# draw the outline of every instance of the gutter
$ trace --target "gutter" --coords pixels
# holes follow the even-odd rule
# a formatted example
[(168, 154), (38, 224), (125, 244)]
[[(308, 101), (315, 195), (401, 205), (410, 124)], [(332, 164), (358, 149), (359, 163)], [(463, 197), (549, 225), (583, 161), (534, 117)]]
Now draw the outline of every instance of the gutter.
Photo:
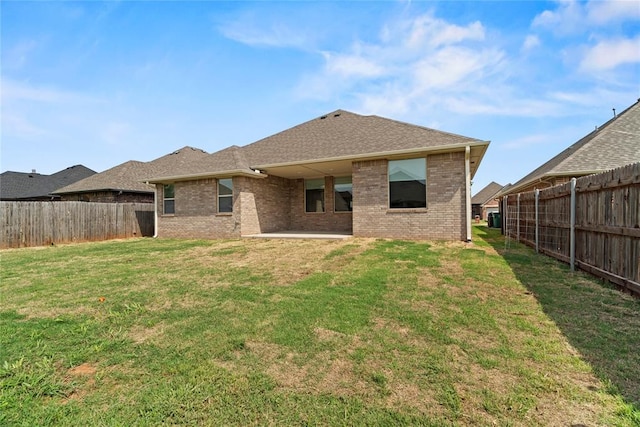
[(373, 153), (350, 155), (318, 159), (299, 160), (288, 162), (269, 164), (256, 165), (255, 169), (263, 170), (263, 169), (310, 164), (331, 162), (349, 160), (363, 160), (385, 158), (422, 153), (445, 152), (449, 152), (466, 149), (472, 147), (487, 147), (491, 143), (488, 141), (480, 141), (475, 143), (464, 143), (431, 147), (389, 151)]
[(596, 174), (605, 172), (614, 168), (609, 169), (576, 171), (564, 172), (560, 172), (546, 173), (539, 177), (526, 182), (521, 183), (516, 186), (515, 185), (507, 189), (508, 190), (504, 194), (502, 190), (497, 194), (499, 197), (503, 197), (509, 194), (517, 194), (520, 189), (539, 183), (545, 183), (548, 179), (556, 177), (564, 177), (569, 176), (578, 178), (584, 176)]
[(241, 176), (253, 178), (267, 178), (268, 175), (258, 171), (249, 172), (245, 169), (232, 170), (186, 175), (167, 176), (148, 179), (144, 183), (150, 184), (154, 184), (166, 182), (186, 181), (195, 179), (214, 178), (224, 178), (236, 176)]

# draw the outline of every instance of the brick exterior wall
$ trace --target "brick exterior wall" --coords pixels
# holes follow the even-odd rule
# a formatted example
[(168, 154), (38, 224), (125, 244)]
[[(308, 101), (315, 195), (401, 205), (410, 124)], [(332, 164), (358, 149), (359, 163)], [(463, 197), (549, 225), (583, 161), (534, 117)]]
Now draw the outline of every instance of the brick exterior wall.
[(300, 179), (291, 181), (291, 198), (290, 202), (291, 216), (291, 229), (298, 231), (341, 232), (352, 232), (352, 212), (334, 212), (334, 177), (325, 177), (325, 187), (324, 191), (325, 207), (325, 211), (320, 213), (316, 212), (305, 212), (305, 196), (304, 179)]
[(355, 161), (352, 168), (353, 192), (353, 213), (334, 212), (333, 177), (325, 177), (325, 213), (305, 213), (304, 179), (292, 180), (272, 176), (262, 179), (243, 177), (233, 177), (233, 213), (217, 213), (217, 179), (206, 179), (175, 183), (175, 215), (163, 215), (163, 185), (157, 185), (158, 233), (159, 237), (194, 238), (236, 238), (246, 235), (289, 230), (339, 232), (352, 232), (357, 237), (370, 237), (418, 239), (464, 240), (466, 236), (465, 160), (463, 152), (429, 155), (427, 159), (427, 209), (388, 209), (388, 193), (387, 160)]
[(175, 183), (175, 214), (167, 215), (163, 214), (163, 185), (157, 185), (158, 237), (177, 238), (235, 238), (240, 237), (240, 230), (239, 193), (236, 186), (236, 180), (234, 177), (234, 200), (233, 213), (217, 213), (217, 179), (206, 179)]
[(63, 201), (79, 201), (88, 202), (111, 203), (153, 203), (154, 200), (153, 193), (144, 193), (122, 192), (123, 193), (112, 191), (100, 191), (96, 192), (76, 193), (65, 194), (61, 195), (60, 200)]
[(427, 156), (427, 209), (388, 209), (388, 191), (387, 160), (359, 161), (353, 163), (353, 187), (354, 199), (353, 222), (353, 234), (357, 237), (380, 237), (384, 238), (466, 240), (465, 177), (465, 165), (464, 152), (431, 155)]
[(245, 177), (234, 177), (234, 188), (238, 187), (240, 194), (240, 210), (242, 219), (241, 234), (246, 235), (289, 230), (291, 226), (290, 206), (291, 202), (291, 181), (280, 177), (270, 176), (263, 179), (257, 179)]

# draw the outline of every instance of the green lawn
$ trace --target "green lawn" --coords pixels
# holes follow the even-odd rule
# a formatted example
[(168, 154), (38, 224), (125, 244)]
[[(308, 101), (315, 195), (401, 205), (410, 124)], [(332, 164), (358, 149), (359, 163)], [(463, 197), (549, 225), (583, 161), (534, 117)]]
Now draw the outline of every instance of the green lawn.
[(567, 267), (512, 242), (507, 247), (497, 231), (474, 225), (474, 244), (356, 239), (340, 241), (280, 240), (238, 240), (212, 241), (139, 239), (0, 252), (0, 425), (306, 425), (493, 425), (640, 426), (640, 301), (609, 288), (587, 275), (569, 272)]

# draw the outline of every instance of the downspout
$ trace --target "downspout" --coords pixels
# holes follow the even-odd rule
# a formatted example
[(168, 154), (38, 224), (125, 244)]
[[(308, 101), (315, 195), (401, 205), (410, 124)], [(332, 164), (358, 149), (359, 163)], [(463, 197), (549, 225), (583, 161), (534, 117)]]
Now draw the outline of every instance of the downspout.
[(465, 165), (466, 187), (466, 241), (470, 243), (472, 239), (471, 218), (472, 211), (471, 200), (471, 180), (470, 157), (470, 146), (465, 146)]
[[(157, 238), (158, 236), (158, 221), (157, 200), (157, 185), (154, 185), (154, 231), (153, 238)], [(148, 181), (145, 183), (149, 185), (149, 182)]]

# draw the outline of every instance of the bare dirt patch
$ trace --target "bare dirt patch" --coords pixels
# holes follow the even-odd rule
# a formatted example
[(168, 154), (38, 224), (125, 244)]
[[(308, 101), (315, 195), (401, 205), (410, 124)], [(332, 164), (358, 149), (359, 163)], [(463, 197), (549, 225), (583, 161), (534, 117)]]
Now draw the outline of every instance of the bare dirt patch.
[(92, 375), (93, 375), (97, 372), (97, 368), (94, 366), (88, 363), (84, 363), (80, 365), (79, 365), (68, 370), (68, 373), (73, 376)]
[(377, 318), (373, 320), (375, 330), (388, 330), (397, 334), (402, 337), (406, 337), (410, 334), (411, 330), (409, 327), (403, 326), (393, 320), (381, 318)]
[(137, 325), (132, 328), (129, 332), (128, 336), (133, 340), (135, 344), (141, 344), (148, 341), (156, 338), (160, 336), (164, 333), (165, 326), (162, 322), (151, 327), (145, 327), (141, 325)]
[(415, 384), (394, 380), (390, 380), (388, 385), (389, 391), (389, 395), (386, 399), (386, 406), (390, 409), (401, 407), (410, 407), (415, 409), (422, 413), (427, 414), (434, 415), (442, 413), (440, 405), (435, 398), (434, 394), (434, 390), (428, 390), (422, 389)]
[(263, 274), (272, 277), (271, 284), (276, 285), (286, 286), (297, 282), (318, 271), (333, 271), (344, 267), (344, 257), (331, 258), (327, 256), (332, 252), (348, 246), (348, 258), (352, 258), (366, 249), (373, 239), (349, 239), (330, 241), (323, 241), (320, 245), (317, 240), (305, 239), (296, 240), (284, 239), (256, 239), (249, 241), (232, 241), (219, 243), (212, 247), (200, 247), (192, 249), (185, 254), (185, 261), (214, 266), (223, 261), (229, 267), (240, 269), (247, 269), (257, 275)]
[[(288, 350), (283, 347), (269, 343), (252, 341), (246, 343), (247, 349), (257, 356), (265, 373), (272, 377), (280, 388), (299, 392), (317, 394), (333, 394), (347, 396), (357, 395), (363, 397), (375, 393), (375, 389), (355, 374), (353, 362), (349, 358), (347, 352), (321, 352), (307, 359), (302, 355)], [(243, 372), (244, 368), (242, 364), (242, 357), (238, 356), (234, 361), (220, 361), (216, 363), (227, 369)], [(323, 330), (316, 333), (332, 338), (336, 336), (332, 331)]]
[(328, 329), (322, 328), (314, 328), (314, 332), (317, 338), (321, 341), (329, 341), (346, 337), (346, 335), (342, 333)]

